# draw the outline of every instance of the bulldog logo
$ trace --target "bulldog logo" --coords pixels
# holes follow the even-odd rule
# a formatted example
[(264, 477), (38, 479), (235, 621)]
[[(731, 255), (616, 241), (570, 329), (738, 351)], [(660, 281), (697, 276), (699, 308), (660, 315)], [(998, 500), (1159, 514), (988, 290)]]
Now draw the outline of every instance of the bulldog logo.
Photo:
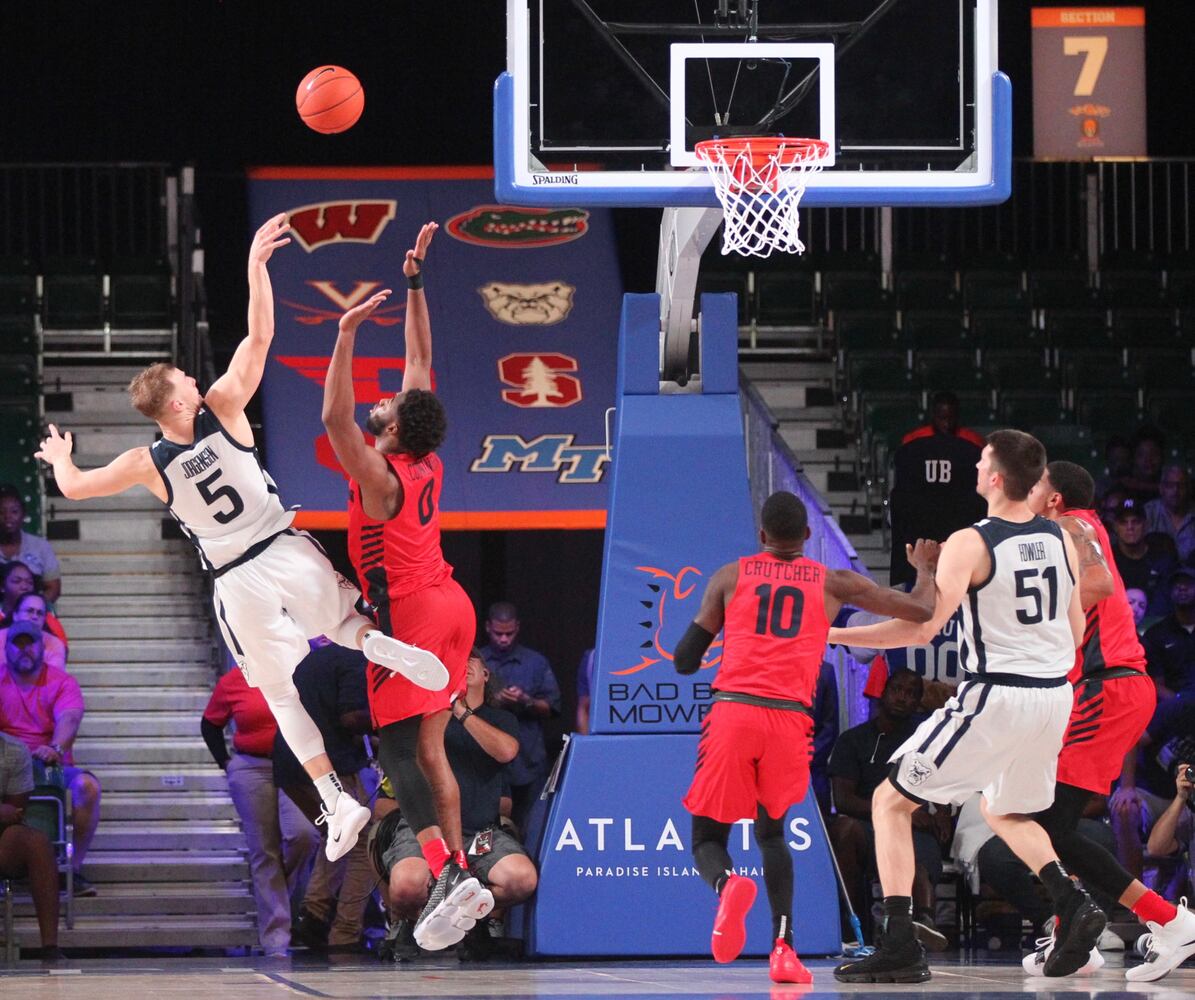
[(510, 325), (554, 325), (565, 319), (571, 312), (575, 287), (561, 281), (526, 284), (492, 281), (477, 289), (490, 314), (498, 321)]
[(930, 778), (936, 769), (932, 762), (931, 762), (916, 752), (907, 756), (902, 767), (902, 779), (908, 784), (915, 787), (921, 785)]

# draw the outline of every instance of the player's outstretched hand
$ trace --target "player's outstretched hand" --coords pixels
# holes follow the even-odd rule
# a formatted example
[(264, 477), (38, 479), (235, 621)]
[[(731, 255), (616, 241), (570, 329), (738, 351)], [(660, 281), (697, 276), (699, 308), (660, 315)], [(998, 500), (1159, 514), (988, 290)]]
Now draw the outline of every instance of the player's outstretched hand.
[(934, 572), (940, 553), (940, 544), (936, 541), (925, 539), (917, 539), (913, 545), (906, 544), (906, 554), (909, 564), (918, 571)]
[(409, 278), (414, 277), (420, 270), (421, 264), (426, 258), (427, 250), (438, 227), (438, 223), (431, 222), (424, 225), (421, 229), (414, 248), (406, 252), (402, 269), (405, 276)]
[(285, 235), (291, 230), (285, 213), (281, 213), (268, 220), (259, 228), (254, 237), (250, 252), (250, 263), (264, 265), (270, 258), (275, 250), (291, 242), (290, 238)]
[(35, 452), (34, 457), (53, 465), (56, 461), (69, 457), (73, 447), (73, 437), (70, 431), (66, 432), (65, 436), (61, 436), (56, 426), (52, 422), (49, 426), (49, 436), (42, 441), (39, 451)]
[(356, 331), (360, 324), (374, 312), (392, 293), (390, 289), (385, 289), (376, 293), (364, 302), (345, 313), (339, 321), (339, 330), (351, 333)]

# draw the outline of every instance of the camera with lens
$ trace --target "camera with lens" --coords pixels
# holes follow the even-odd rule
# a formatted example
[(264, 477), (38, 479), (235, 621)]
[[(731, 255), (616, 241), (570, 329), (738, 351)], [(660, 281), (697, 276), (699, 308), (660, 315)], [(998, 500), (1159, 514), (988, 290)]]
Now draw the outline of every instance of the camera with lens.
[(1185, 780), (1195, 783), (1195, 766), (1188, 765), (1184, 772), (1184, 776)]

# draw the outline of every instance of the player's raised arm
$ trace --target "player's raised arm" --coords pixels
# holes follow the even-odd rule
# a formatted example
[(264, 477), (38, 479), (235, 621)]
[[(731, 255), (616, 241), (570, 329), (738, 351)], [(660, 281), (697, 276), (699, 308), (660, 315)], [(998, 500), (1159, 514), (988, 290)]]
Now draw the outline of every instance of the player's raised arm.
[(927, 644), (954, 613), (966, 592), (976, 571), (988, 559), (985, 544), (978, 532), (969, 527), (954, 532), (941, 547), (935, 578), (936, 594), (933, 612), (929, 620), (921, 624), (895, 619), (866, 626), (847, 628), (830, 628), (828, 642), (879, 649)]
[(414, 249), (407, 250), (403, 265), (403, 272), (408, 282), (408, 289), (404, 324), (405, 338), (405, 363), (402, 387), (403, 392), (413, 389), (431, 390), (432, 346), (430, 320), (423, 285), (422, 266), (426, 258), (427, 250), (438, 227), (438, 223), (430, 222), (421, 227)]
[(385, 457), (378, 451), (368, 445), (355, 419), (355, 396), (352, 373), (352, 366), (356, 332), (360, 324), (387, 300), (392, 291), (387, 289), (374, 294), (365, 302), (348, 311), (340, 320), (337, 339), (324, 385), (322, 420), (337, 457), (346, 473), (358, 482), (366, 496), (379, 499), (398, 488)]
[(274, 307), (272, 290), (267, 264), (274, 251), (290, 242), (286, 234), (290, 229), (284, 212), (265, 222), (254, 236), (248, 259), (249, 302), (247, 335), (238, 346), (227, 370), (208, 390), (204, 400), (223, 419), (230, 419), (242, 413), (259, 386), (274, 333)]
[(1086, 625), (1086, 616), (1084, 612), (1081, 590), (1081, 560), (1075, 544), (1069, 532), (1064, 531), (1062, 536), (1069, 568), (1075, 582), (1068, 607), (1068, 618), (1076, 649), (1082, 646)]
[(1077, 553), (1079, 572), (1076, 578), (1079, 586), (1081, 604), (1084, 610), (1112, 595), (1114, 588), (1113, 580), (1093, 527), (1076, 517), (1063, 515), (1057, 522), (1069, 536)]
[(922, 624), (931, 618), (936, 603), (935, 570), (940, 551), (939, 543), (921, 538), (914, 545), (906, 545), (907, 559), (917, 574), (914, 589), (907, 593), (898, 589), (880, 587), (871, 579), (849, 570), (830, 570), (827, 575), (825, 590), (829, 601), (825, 612), (832, 621), (841, 606), (847, 605), (871, 612)]
[(705, 589), (699, 611), (676, 646), (674, 652), (674, 666), (678, 673), (687, 675), (695, 673), (699, 668), (703, 656), (724, 624), (726, 603), (733, 594), (737, 582), (738, 562), (724, 564), (714, 575)]
[(67, 499), (78, 500), (115, 495), (137, 485), (144, 486), (165, 503), (167, 498), (161, 478), (155, 467), (148, 448), (140, 447), (127, 450), (105, 466), (94, 470), (80, 470), (72, 460), (73, 437), (69, 430), (63, 437), (54, 424), (49, 424), (49, 437), (43, 440), (35, 456), (53, 466), (57, 486)]

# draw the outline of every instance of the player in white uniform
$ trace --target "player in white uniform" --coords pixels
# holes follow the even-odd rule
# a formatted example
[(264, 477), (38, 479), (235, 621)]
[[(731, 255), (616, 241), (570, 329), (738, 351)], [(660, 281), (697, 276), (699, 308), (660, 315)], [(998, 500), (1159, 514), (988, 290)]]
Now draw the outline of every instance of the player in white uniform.
[(961, 604), (960, 662), (966, 674), (954, 697), (932, 714), (892, 756), (893, 771), (874, 793), (873, 806), (878, 866), (884, 893), (884, 928), (881, 946), (873, 956), (839, 965), (834, 975), (844, 982), (922, 982), (931, 978), (923, 948), (914, 937), (910, 899), (914, 868), (910, 816), (923, 803), (958, 805), (979, 790), (984, 818), (1041, 880), (1050, 893), (1059, 916), (1057, 946), (1045, 965), (1046, 976), (1066, 976), (1084, 965), (1107, 920), (1100, 909), (1066, 876), (1046, 832), (1028, 816), (1053, 802), (1057, 761), (1071, 710), (1072, 690), (1066, 678), (1086, 628), (1077, 585), (1078, 561), (1073, 542), (1055, 523), (1034, 515), (1025, 500), (1045, 466), (1045, 450), (1035, 438), (1013, 429), (990, 434), (978, 465), (978, 491), (988, 502), (988, 518), (952, 534), (943, 545), (936, 574), (937, 596), (933, 619), (922, 625), (893, 621), (853, 629), (831, 629), (829, 641), (880, 648), (918, 644), (936, 633)]
[(282, 734), (320, 792), (328, 831), (326, 854), (333, 861), (352, 849), (371, 812), (342, 789), (317, 728), (300, 702), (291, 673), (309, 651), (308, 639), (323, 634), (346, 647), (362, 649), (369, 659), (405, 675), (415, 683), (437, 691), (447, 684), (448, 672), (434, 655), (384, 635), (369, 619), (355, 611), (360, 592), (338, 573), (311, 537), (290, 527), (295, 514), (282, 506), (275, 485), (260, 463), (244, 408), (259, 386), (274, 330), (272, 290), (266, 265), (275, 250), (289, 242), (285, 213), (268, 220), (256, 233), (250, 249), (248, 334), (237, 349), (226, 372), (201, 396), (193, 379), (169, 364), (154, 364), (134, 378), (128, 389), (134, 406), (159, 425), (163, 437), (152, 446), (129, 449), (102, 468), (82, 471), (71, 461), (72, 433), (61, 436), (53, 424), (35, 456), (53, 465), (57, 485), (70, 500), (109, 496), (140, 484), (164, 502), (198, 551), (204, 567), (214, 575), (214, 603), (224, 640), (250, 684), (263, 692)]

